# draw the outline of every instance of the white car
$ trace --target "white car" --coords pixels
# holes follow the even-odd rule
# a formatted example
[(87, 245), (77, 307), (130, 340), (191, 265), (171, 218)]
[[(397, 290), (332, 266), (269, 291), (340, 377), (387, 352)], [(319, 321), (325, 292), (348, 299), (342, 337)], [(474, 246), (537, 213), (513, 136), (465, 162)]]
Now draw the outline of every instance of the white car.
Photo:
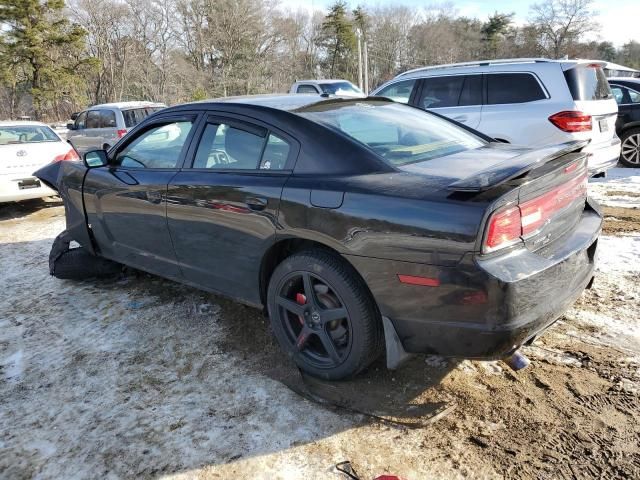
[(620, 141), (615, 132), (618, 108), (602, 68), (605, 62), (586, 60), (508, 59), (453, 64), (415, 69), (401, 74), (375, 90), (371, 95), (382, 96), (441, 114), (500, 141), (526, 146), (538, 147), (575, 140), (590, 140), (584, 150), (589, 156), (589, 170), (592, 175), (600, 174), (616, 164), (620, 153)]
[(303, 80), (297, 81), (291, 86), (289, 94), (320, 94), (333, 95), (347, 97), (366, 97), (362, 90), (352, 83), (346, 80), (336, 79), (326, 79), (324, 80)]
[(32, 175), (38, 169), (49, 163), (59, 161), (79, 161), (79, 156), (70, 144), (66, 142), (48, 126), (40, 122), (10, 121), (0, 123), (0, 203), (47, 197), (57, 194)]

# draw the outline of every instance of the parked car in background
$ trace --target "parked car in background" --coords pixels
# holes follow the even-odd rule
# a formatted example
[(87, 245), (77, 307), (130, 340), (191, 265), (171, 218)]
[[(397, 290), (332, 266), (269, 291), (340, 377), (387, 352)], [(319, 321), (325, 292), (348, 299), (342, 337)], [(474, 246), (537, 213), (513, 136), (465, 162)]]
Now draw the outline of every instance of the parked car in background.
[(365, 95), (362, 90), (347, 80), (331, 79), (326, 80), (304, 80), (296, 81), (292, 86), (289, 93), (296, 94), (324, 94), (351, 97), (364, 97)]
[(620, 162), (626, 166), (631, 167), (640, 168), (640, 78), (622, 77), (624, 78), (610, 78), (609, 82), (615, 99), (618, 104), (618, 118), (616, 124), (616, 131), (622, 142), (620, 160)]
[(376, 89), (372, 94), (436, 112), (503, 142), (535, 147), (574, 140), (589, 140), (584, 150), (589, 156), (589, 174), (600, 174), (616, 164), (620, 153), (620, 142), (615, 132), (617, 106), (602, 69), (603, 62), (582, 60), (512, 59), (453, 64), (415, 69), (404, 73)]
[[(274, 333), (284, 351), (307, 373), (336, 380), (361, 372), (387, 349), (388, 366), (396, 366), (404, 351), (468, 358), (502, 358), (549, 327), (592, 281), (602, 217), (588, 200), (586, 154), (579, 152), (585, 142), (572, 142), (535, 149), (501, 144), (462, 128), (447, 119), (381, 98), (352, 99), (289, 95), (214, 100), (171, 107), (148, 118), (108, 151), (100, 150), (85, 154), (83, 164), (67, 162), (40, 170), (37, 175), (60, 190), (66, 205), (67, 229), (53, 244), (51, 273), (62, 278), (93, 273), (92, 265), (106, 259), (225, 295), (268, 311)], [(82, 247), (68, 250), (71, 239)]]
[(33, 176), (33, 172), (47, 164), (59, 161), (80, 160), (74, 149), (48, 126), (38, 122), (14, 121), (0, 122), (0, 202), (8, 202), (47, 197), (58, 194)]
[(95, 105), (84, 111), (77, 113), (73, 123), (67, 125), (68, 130), (67, 139), (80, 154), (95, 148), (109, 148), (114, 145), (131, 129), (151, 114), (166, 107), (165, 104), (149, 102), (122, 102), (116, 103)]

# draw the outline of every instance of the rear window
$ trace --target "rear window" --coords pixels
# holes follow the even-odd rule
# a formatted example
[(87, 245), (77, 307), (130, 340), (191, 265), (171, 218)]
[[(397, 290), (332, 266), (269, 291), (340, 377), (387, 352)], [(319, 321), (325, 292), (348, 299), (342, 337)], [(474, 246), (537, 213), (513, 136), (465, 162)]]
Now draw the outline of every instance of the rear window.
[(487, 104), (506, 104), (525, 103), (545, 99), (546, 95), (537, 79), (531, 73), (501, 73), (497, 74), (487, 74)]
[(589, 65), (587, 66), (578, 66), (564, 72), (566, 80), (574, 100), (603, 100), (613, 98), (613, 95), (605, 75), (601, 67), (596, 65)]
[(382, 101), (369, 101), (365, 102), (324, 102), (299, 111), (301, 115), (341, 133), (364, 145), (375, 152), (387, 163), (394, 166), (400, 166), (432, 159), (472, 149), (479, 148), (485, 144), (481, 139), (449, 122), (434, 115), (399, 104)]
[(52, 142), (58, 142), (60, 140), (50, 128), (45, 126), (32, 125), (26, 126), (0, 126), (0, 145), (33, 143)]
[(344, 94), (362, 94), (363, 92), (352, 84), (348, 82), (336, 82), (332, 83), (323, 83), (319, 85), (323, 93), (328, 94), (333, 94), (337, 95)]

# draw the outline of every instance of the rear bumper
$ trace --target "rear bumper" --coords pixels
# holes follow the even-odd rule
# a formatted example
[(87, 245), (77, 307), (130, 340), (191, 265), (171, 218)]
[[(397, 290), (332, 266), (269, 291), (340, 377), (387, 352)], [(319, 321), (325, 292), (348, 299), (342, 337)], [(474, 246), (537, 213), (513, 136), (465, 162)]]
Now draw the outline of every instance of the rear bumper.
[(616, 135), (612, 140), (595, 144), (588, 144), (582, 151), (588, 154), (588, 171), (591, 176), (606, 172), (610, 168), (614, 167), (617, 163), (620, 155), (621, 147), (621, 141)]
[[(355, 258), (349, 258), (367, 281), (383, 315), (391, 319), (405, 350), (410, 353), (432, 353), (452, 357), (490, 359), (504, 357), (547, 328), (577, 299), (593, 277), (598, 237), (602, 222), (601, 216), (593, 210), (585, 210), (576, 229), (561, 240), (562, 246), (554, 249), (553, 254), (539, 255), (523, 248), (501, 256), (477, 260), (468, 255), (458, 267), (442, 267), (369, 259), (367, 263)], [(440, 286), (428, 287), (399, 284), (396, 273), (439, 278)]]
[(22, 180), (37, 180), (33, 176), (25, 175), (24, 177), (17, 178), (5, 176), (0, 176), (0, 203), (18, 201), (41, 198), (56, 195), (57, 193), (43, 184), (39, 187), (23, 189), (19, 188), (19, 182)]

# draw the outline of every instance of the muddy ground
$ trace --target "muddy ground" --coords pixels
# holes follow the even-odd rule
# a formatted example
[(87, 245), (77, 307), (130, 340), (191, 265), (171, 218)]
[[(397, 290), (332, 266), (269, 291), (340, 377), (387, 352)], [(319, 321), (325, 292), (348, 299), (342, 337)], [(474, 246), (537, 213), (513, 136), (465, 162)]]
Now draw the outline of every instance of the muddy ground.
[(488, 478), (540, 479), (575, 478), (640, 478), (640, 220), (633, 196), (637, 186), (620, 172), (608, 186), (606, 181), (596, 187), (603, 198), (609, 188), (617, 202), (606, 208), (605, 234), (600, 241), (600, 267), (595, 284), (543, 337), (524, 350), (533, 362), (527, 369), (514, 373), (502, 362), (451, 361), (435, 357), (415, 357), (399, 371), (388, 372), (380, 361), (356, 380), (328, 385), (301, 378), (280, 353), (261, 312), (197, 290), (135, 271), (114, 280), (75, 282), (58, 280), (48, 276), (47, 257), (52, 239), (64, 228), (63, 209), (55, 200), (0, 207), (0, 477), (9, 479), (38, 478), (89, 478), (316, 479), (347, 478), (335, 470), (334, 464), (349, 459), (363, 480), (390, 472), (411, 479)]

